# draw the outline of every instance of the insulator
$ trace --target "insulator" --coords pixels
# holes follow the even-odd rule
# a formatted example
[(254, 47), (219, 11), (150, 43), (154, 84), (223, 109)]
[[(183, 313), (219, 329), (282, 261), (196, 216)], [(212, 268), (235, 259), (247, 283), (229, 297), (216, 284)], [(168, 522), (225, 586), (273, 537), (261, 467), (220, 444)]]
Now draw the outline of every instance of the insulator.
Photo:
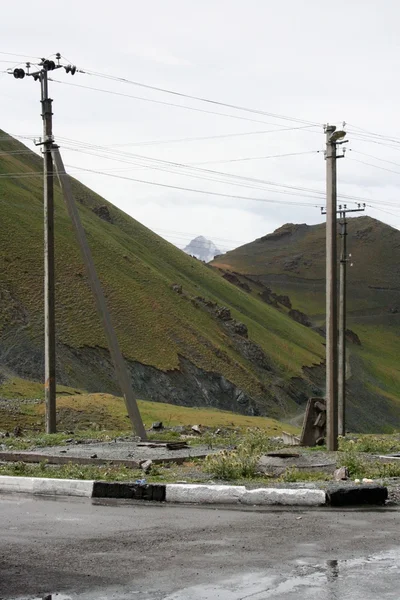
[(15, 68), (13, 72), (14, 77), (17, 79), (23, 79), (25, 76), (25, 71), (21, 68)]
[(50, 60), (45, 60), (44, 62), (43, 60), (43, 65), (42, 65), (44, 70), (49, 71), (54, 70), (56, 66), (54, 61)]
[(72, 66), (71, 71), (71, 75), (74, 75), (76, 72), (76, 66)]

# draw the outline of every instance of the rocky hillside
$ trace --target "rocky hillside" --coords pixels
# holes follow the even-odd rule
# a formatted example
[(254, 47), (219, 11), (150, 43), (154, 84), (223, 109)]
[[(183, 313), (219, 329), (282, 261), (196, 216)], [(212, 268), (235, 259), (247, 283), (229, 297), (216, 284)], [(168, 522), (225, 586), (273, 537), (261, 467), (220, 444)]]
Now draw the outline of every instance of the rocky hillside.
[[(324, 342), (318, 334), (296, 322), (283, 312), (225, 278), (218, 272), (179, 250), (78, 182), (73, 180), (74, 192), (124, 355), (131, 373), (135, 390), (140, 398), (192, 406), (213, 406), (248, 414), (257, 414), (289, 418), (301, 411), (309, 394), (322, 394)], [(42, 381), (43, 376), (43, 215), (41, 159), (17, 141), (0, 132), (0, 399), (2, 379), (8, 390), (14, 381), (16, 396), (24, 380)], [(58, 380), (61, 384), (91, 391), (118, 392), (105, 341), (79, 253), (57, 183), (55, 197), (56, 240), (56, 299)]]
[[(348, 334), (350, 354), (348, 370), (349, 394), (359, 395), (357, 422), (364, 422), (368, 411), (382, 426), (382, 420), (393, 424), (397, 423), (400, 406), (400, 369), (397, 358), (400, 353), (400, 231), (367, 216), (349, 219), (348, 230), (348, 246), (352, 264), (348, 271), (348, 323), (351, 330)], [(272, 233), (217, 258), (212, 264), (225, 272), (232, 273), (251, 286), (269, 305), (285, 307), (294, 319), (323, 334), (325, 315), (325, 224), (315, 226), (287, 224)], [(353, 428), (357, 426), (354, 420), (353, 406)]]

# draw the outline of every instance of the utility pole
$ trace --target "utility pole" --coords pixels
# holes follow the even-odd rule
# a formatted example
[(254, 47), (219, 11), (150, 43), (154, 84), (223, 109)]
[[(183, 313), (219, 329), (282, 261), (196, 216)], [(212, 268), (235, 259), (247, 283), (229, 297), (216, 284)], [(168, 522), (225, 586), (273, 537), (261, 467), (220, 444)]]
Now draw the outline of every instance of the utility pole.
[(103, 291), (96, 273), (93, 260), (84, 229), (82, 225), (72, 192), (70, 179), (65, 170), (58, 147), (54, 142), (52, 131), (52, 101), (48, 96), (48, 72), (63, 67), (66, 72), (74, 75), (77, 70), (75, 66), (60, 64), (61, 55), (57, 53), (57, 63), (43, 58), (39, 64), (40, 70), (33, 73), (30, 72), (31, 63), (26, 64), (27, 71), (17, 68), (9, 72), (17, 79), (22, 79), (28, 74), (41, 83), (41, 91), (43, 130), (43, 139), (36, 145), (44, 145), (44, 206), (45, 228), (45, 384), (46, 406), (46, 433), (55, 433), (56, 429), (55, 327), (54, 260), (54, 195), (53, 186), (54, 182), (53, 159), (64, 197), (80, 248), (90, 284), (108, 343), (110, 353), (132, 425), (140, 439), (146, 440), (147, 436), (125, 363), (113, 327)]
[(43, 146), (43, 161), (44, 183), (43, 187), (44, 199), (44, 317), (45, 339), (45, 421), (46, 433), (56, 433), (56, 355), (55, 292), (55, 251), (54, 228), (54, 179), (52, 155), (53, 142), (52, 121), (52, 100), (49, 96), (48, 89), (48, 72), (56, 69), (63, 68), (72, 74), (76, 73), (76, 67), (69, 65), (65, 66), (60, 64), (61, 55), (57, 52), (56, 57), (57, 62), (43, 58), (38, 65), (40, 69), (31, 73), (31, 63), (26, 63), (26, 71), (19, 67), (9, 72), (17, 79), (22, 79), (26, 76), (31, 76), (35, 81), (39, 81), (41, 86), (41, 95), (43, 130), (43, 138), (37, 145)]
[(336, 169), (337, 153), (337, 142), (346, 135), (344, 131), (337, 131), (335, 126), (327, 125), (325, 129), (326, 137), (326, 213), (327, 217), (326, 228), (326, 398), (327, 420), (327, 450), (332, 451), (337, 450), (338, 444), (338, 327), (337, 292), (337, 177)]
[(338, 367), (338, 433), (341, 437), (345, 435), (345, 407), (346, 393), (345, 389), (346, 383), (346, 285), (347, 263), (347, 227), (346, 212), (340, 211), (341, 247), (339, 271), (339, 330), (338, 353), (338, 358), (339, 362)]
[(43, 157), (44, 179), (44, 308), (45, 334), (45, 411), (46, 433), (56, 433), (56, 349), (55, 326), (55, 287), (54, 222), (54, 189), (53, 164), (51, 151), (53, 143), (52, 122), (52, 100), (48, 95), (48, 79), (47, 70), (43, 69), (40, 74), (42, 112), (43, 126)]
[(346, 324), (347, 309), (346, 305), (347, 293), (347, 264), (351, 255), (347, 255), (347, 225), (346, 214), (349, 212), (361, 212), (365, 210), (365, 205), (358, 204), (358, 208), (354, 209), (348, 209), (346, 205), (340, 205), (339, 209), (341, 233), (341, 246), (339, 276), (339, 318), (338, 367), (338, 433), (341, 437), (345, 435), (346, 392)]

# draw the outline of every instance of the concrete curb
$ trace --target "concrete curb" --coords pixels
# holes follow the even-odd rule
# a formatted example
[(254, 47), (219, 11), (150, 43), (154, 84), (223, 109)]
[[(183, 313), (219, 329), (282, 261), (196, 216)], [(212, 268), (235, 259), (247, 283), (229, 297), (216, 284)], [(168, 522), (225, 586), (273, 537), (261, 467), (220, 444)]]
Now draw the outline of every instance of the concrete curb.
[(239, 504), (257, 506), (269, 506), (273, 505), (310, 507), (323, 506), (341, 507), (367, 505), (384, 505), (388, 496), (387, 487), (375, 485), (334, 486), (325, 491), (313, 488), (286, 489), (280, 488), (266, 488), (248, 489), (244, 486), (204, 484), (146, 484), (127, 482), (113, 482), (59, 479), (24, 477), (0, 476), (0, 493), (26, 493), (36, 495), (76, 496), (92, 498), (121, 498), (148, 501), (193, 504)]
[(55, 479), (45, 478), (26, 477), (0, 476), (0, 492), (6, 492), (27, 493), (35, 495), (62, 495), (84, 497), (92, 497), (93, 487), (94, 481), (84, 480)]

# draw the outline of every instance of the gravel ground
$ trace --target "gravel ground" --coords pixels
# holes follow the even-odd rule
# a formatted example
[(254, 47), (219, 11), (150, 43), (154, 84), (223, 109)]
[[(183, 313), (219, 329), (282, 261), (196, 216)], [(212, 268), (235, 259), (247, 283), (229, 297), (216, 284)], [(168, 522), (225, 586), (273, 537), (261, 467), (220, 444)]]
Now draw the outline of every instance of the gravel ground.
[(33, 449), (32, 452), (52, 456), (65, 455), (63, 456), (90, 458), (97, 454), (96, 458), (107, 460), (115, 460), (119, 459), (126, 460), (148, 460), (183, 458), (193, 458), (206, 455), (216, 451), (211, 450), (205, 445), (198, 445), (178, 450), (169, 450), (165, 447), (157, 448), (153, 448), (146, 446), (139, 446), (134, 442), (116, 441), (109, 442), (90, 443), (80, 444), (71, 444), (60, 446), (53, 446)]

